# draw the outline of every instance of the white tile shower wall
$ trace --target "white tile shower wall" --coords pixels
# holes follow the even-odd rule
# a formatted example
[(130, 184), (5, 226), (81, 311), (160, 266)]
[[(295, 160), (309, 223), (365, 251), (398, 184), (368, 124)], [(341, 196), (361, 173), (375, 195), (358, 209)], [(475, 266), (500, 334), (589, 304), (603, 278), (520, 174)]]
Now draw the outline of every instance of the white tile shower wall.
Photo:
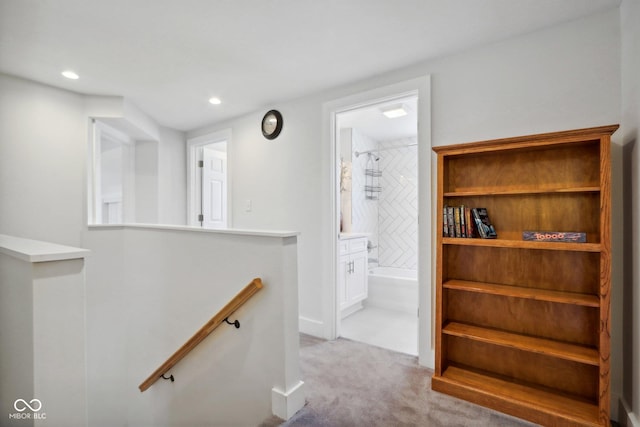
[[(378, 212), (379, 264), (384, 266), (413, 269), (417, 269), (418, 252), (417, 241), (418, 234), (417, 215), (417, 146), (385, 150), (380, 153), (380, 167), (382, 171), (381, 182), (382, 190), (378, 204)], [(417, 138), (413, 137), (380, 144), (380, 148), (387, 148), (393, 146), (404, 146), (417, 143)]]
[[(369, 167), (376, 166), (376, 162), (365, 154), (356, 157), (354, 153), (352, 160), (352, 232), (358, 232), (369, 233), (369, 239), (374, 246), (378, 246), (378, 234), (379, 230), (378, 219), (378, 201), (367, 199), (364, 189), (366, 180), (365, 170), (369, 161)], [(352, 153), (370, 150), (374, 150), (378, 148), (378, 142), (369, 137), (356, 129), (352, 129)], [(378, 259), (378, 252), (376, 247), (368, 255), (369, 258)]]

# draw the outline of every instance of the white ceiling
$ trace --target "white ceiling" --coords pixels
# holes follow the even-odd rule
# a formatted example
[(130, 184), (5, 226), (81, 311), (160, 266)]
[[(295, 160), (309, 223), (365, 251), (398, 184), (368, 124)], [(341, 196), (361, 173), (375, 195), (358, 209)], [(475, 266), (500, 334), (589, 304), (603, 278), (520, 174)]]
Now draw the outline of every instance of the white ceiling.
[[(283, 101), (361, 80), (396, 69), (567, 21), (618, 6), (618, 0), (227, 0), (0, 0), (0, 72), (18, 76), (86, 94), (124, 96), (162, 125), (184, 131), (258, 110), (267, 109)], [(80, 76), (80, 80), (68, 81), (59, 74), (65, 69), (74, 69)], [(207, 102), (211, 96), (219, 96), (224, 103), (216, 107)]]
[[(412, 137), (417, 135), (418, 115), (417, 96), (408, 96), (410, 97), (396, 99), (372, 105), (369, 105), (353, 110), (337, 114), (337, 128), (352, 128), (356, 129), (367, 136), (378, 142), (382, 142), (393, 141), (398, 139)], [(393, 118), (385, 117), (382, 112), (386, 108), (398, 106), (402, 105), (407, 114), (404, 116)]]

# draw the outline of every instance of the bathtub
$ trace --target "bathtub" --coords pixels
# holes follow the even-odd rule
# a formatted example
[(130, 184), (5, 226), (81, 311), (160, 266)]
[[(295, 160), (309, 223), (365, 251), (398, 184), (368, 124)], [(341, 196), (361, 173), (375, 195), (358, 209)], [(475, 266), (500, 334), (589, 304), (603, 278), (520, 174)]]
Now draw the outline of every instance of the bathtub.
[(365, 301), (365, 306), (370, 306), (404, 312), (417, 315), (418, 309), (418, 292), (417, 271), (390, 267), (377, 267), (369, 270), (368, 279), (368, 297)]

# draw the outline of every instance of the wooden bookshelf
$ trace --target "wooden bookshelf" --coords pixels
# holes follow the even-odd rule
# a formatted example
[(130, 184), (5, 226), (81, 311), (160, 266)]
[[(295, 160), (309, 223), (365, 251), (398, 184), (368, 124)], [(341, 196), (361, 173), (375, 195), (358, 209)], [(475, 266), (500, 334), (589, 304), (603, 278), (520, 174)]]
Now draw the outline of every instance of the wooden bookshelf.
[[(498, 235), (497, 239), (447, 237), (438, 232), (436, 279), (436, 363), (432, 389), (544, 425), (583, 426), (609, 426), (610, 286), (610, 139), (618, 125), (599, 127), (433, 148), (438, 157), (438, 230), (442, 230), (444, 206), (485, 207)], [(522, 231), (558, 231), (586, 233), (587, 243), (523, 241)]]

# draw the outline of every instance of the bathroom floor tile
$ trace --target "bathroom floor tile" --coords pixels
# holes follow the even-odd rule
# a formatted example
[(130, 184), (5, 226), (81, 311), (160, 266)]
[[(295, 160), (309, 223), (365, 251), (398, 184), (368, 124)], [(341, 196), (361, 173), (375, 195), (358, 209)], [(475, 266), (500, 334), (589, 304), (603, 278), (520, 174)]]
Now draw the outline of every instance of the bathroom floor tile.
[(376, 307), (366, 307), (342, 320), (340, 336), (356, 341), (412, 355), (418, 355), (418, 320), (417, 316), (402, 312), (383, 309)]

